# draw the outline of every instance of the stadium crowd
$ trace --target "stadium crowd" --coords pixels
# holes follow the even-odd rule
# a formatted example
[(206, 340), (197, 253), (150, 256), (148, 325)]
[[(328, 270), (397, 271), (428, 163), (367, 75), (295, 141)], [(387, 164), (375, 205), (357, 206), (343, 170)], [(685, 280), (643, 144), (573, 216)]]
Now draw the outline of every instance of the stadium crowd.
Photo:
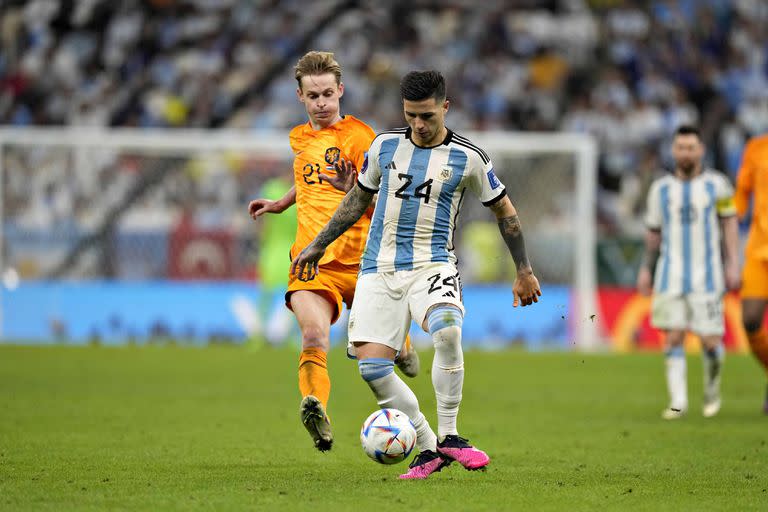
[[(169, 0), (5, 0), (0, 6), (0, 126), (56, 125), (159, 127), (228, 127), (254, 131), (284, 129), (305, 121), (304, 110), (295, 99), (292, 65), (306, 48), (332, 49), (344, 67), (346, 88), (343, 109), (381, 129), (404, 124), (397, 105), (397, 80), (413, 68), (438, 68), (446, 75), (451, 103), (449, 124), (457, 130), (571, 131), (595, 134), (600, 146), (599, 224), (603, 235), (636, 235), (643, 232), (639, 216), (648, 182), (667, 162), (667, 138), (681, 122), (699, 124), (709, 148), (708, 163), (734, 174), (746, 136), (768, 130), (768, 3), (761, 0), (607, 0), (431, 1)], [(204, 202), (240, 214), (245, 199), (237, 195), (237, 172), (231, 172), (231, 186), (220, 186), (227, 173), (217, 175)], [(57, 179), (24, 180), (40, 186), (33, 198), (74, 194), (68, 173), (60, 172)], [(76, 196), (55, 199), (73, 210), (78, 204)], [(26, 200), (8, 201), (23, 211)], [(240, 192), (246, 197), (256, 193), (253, 189)]]

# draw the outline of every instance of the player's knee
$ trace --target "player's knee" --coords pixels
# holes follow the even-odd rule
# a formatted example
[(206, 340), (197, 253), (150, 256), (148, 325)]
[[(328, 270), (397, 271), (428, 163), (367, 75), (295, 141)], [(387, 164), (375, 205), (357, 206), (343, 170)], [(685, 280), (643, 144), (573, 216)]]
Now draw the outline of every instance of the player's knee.
[(685, 332), (681, 331), (668, 331), (665, 336), (665, 344), (669, 347), (682, 346), (684, 342), (685, 338)]
[(313, 326), (307, 326), (302, 331), (302, 348), (306, 349), (309, 348), (319, 348), (327, 350), (329, 347), (329, 334), (325, 328)]
[(381, 378), (391, 374), (394, 370), (394, 361), (384, 358), (369, 358), (369, 359), (358, 360), (358, 368), (361, 376), (367, 383)]
[(433, 309), (428, 316), (428, 323), (429, 331), (432, 336), (436, 356), (436, 360), (441, 368), (448, 371), (458, 371), (463, 370), (463, 357), (461, 343), (463, 318), (460, 310), (452, 306), (442, 306)]
[(702, 348), (706, 351), (713, 351), (718, 349), (721, 345), (722, 337), (718, 336), (702, 336), (701, 338)]
[(433, 343), (435, 350), (446, 352), (461, 352), (461, 326), (451, 325), (442, 328), (432, 333)]

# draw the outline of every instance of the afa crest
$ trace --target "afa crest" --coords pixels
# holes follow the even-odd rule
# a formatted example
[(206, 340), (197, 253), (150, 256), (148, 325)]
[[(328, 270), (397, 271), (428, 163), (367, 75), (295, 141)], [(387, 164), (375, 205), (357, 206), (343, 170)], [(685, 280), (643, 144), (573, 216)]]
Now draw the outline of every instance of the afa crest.
[(325, 159), (326, 163), (332, 166), (337, 163), (340, 157), (340, 149), (336, 147), (327, 148), (325, 154)]
[(445, 182), (450, 181), (453, 176), (453, 169), (449, 166), (445, 166), (440, 169), (438, 176), (438, 180)]

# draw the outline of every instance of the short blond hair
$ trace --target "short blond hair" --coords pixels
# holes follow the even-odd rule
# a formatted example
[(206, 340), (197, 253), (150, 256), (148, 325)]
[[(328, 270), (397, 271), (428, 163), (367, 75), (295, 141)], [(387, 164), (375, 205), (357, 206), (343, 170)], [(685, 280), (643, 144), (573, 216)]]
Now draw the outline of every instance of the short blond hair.
[(333, 52), (315, 51), (310, 51), (300, 58), (295, 67), (295, 76), (301, 89), (302, 85), (302, 77), (306, 76), (319, 75), (330, 73), (335, 76), (337, 85), (341, 83), (342, 72), (341, 67), (335, 59)]

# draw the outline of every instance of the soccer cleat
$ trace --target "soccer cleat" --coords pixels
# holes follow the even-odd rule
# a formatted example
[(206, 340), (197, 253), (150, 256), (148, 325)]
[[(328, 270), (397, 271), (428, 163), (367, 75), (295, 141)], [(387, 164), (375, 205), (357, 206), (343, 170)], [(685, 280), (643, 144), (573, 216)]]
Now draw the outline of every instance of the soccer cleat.
[(470, 445), (467, 440), (457, 435), (447, 435), (443, 440), (438, 442), (437, 447), (438, 452), (449, 459), (459, 462), (465, 469), (472, 470), (482, 469), (488, 465), (490, 459), (486, 453)]
[(397, 355), (394, 361), (397, 366), (402, 372), (405, 375), (412, 378), (418, 375), (420, 368), (420, 360), (418, 354), (415, 349), (411, 346), (410, 350), (407, 351), (403, 350)]
[(449, 466), (451, 462), (439, 454), (431, 450), (426, 450), (419, 453), (409, 465), (409, 469), (406, 473), (399, 476), (400, 479), (425, 479), (433, 473), (441, 471), (445, 467)]
[(709, 418), (713, 417), (718, 414), (720, 410), (722, 402), (719, 396), (714, 399), (710, 401), (705, 401), (703, 406), (702, 413), (705, 418)]
[(322, 452), (330, 450), (333, 442), (333, 438), (329, 419), (322, 404), (319, 399), (309, 394), (302, 400), (300, 408), (300, 419), (311, 436), (317, 449)]
[(680, 408), (672, 408), (670, 407), (663, 410), (661, 415), (662, 419), (668, 420), (672, 420), (681, 419), (685, 414), (687, 410)]

